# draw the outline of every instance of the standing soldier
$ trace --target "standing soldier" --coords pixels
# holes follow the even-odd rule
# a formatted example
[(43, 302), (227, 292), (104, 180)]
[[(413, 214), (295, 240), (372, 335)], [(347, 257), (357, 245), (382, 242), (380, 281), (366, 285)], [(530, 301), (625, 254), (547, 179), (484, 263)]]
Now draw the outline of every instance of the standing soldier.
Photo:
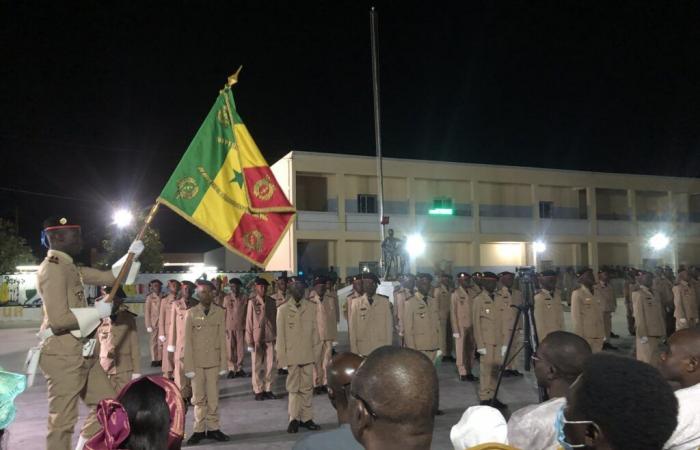
[[(178, 299), (180, 288), (180, 282), (176, 280), (172, 279), (168, 281), (168, 294), (162, 299), (160, 304), (159, 325), (159, 340), (161, 344), (167, 347), (168, 337), (171, 327), (171, 317), (172, 304)], [(164, 378), (173, 379), (173, 362), (171, 352), (164, 351), (162, 355), (162, 371)]]
[(364, 294), (362, 278), (358, 275), (354, 275), (356, 276), (348, 277), (352, 285), (352, 289), (351, 293), (347, 295), (346, 300), (343, 306), (343, 313), (348, 324), (348, 330), (349, 328), (349, 319), (351, 314), (352, 302), (360, 297)]
[[(278, 277), (275, 284), (276, 286), (276, 292), (271, 296), (275, 301), (277, 309), (278, 308), (287, 301), (287, 287), (288, 281), (286, 272)], [(284, 367), (278, 363), (277, 358), (274, 365), (278, 367), (278, 375), (287, 375), (288, 373)]]
[(465, 272), (464, 272), (466, 279), (467, 288), (466, 289), (467, 293), (472, 300), (476, 298), (481, 292), (481, 288), (475, 281), (471, 275)]
[(676, 320), (676, 330), (694, 327), (698, 322), (698, 309), (696, 303), (694, 288), (689, 283), (689, 275), (687, 269), (681, 266), (678, 271), (678, 282), (673, 288), (674, 301), (675, 309), (674, 313)]
[(181, 391), (182, 398), (188, 404), (192, 395), (192, 389), (190, 381), (185, 375), (184, 363), (185, 341), (185, 326), (188, 310), (198, 303), (193, 297), (196, 287), (194, 283), (187, 281), (182, 281), (180, 297), (171, 305), (170, 324), (171, 328), (168, 334), (168, 340), (167, 351), (172, 354), (173, 366), (173, 374), (175, 383)]
[(439, 348), (442, 354), (442, 359), (448, 361), (454, 361), (452, 354), (452, 333), (450, 319), (450, 309), (452, 292), (452, 288), (449, 274), (443, 272), (440, 277), (440, 282), (438, 286), (434, 288), (432, 296), (438, 304), (439, 310), (439, 321), (440, 327)]
[(406, 347), (419, 351), (428, 357), (432, 362), (436, 361), (440, 343), (440, 314), (438, 301), (430, 295), (431, 291), (432, 275), (425, 273), (418, 273), (416, 277), (416, 293), (406, 301), (404, 313), (404, 335)]
[[(513, 345), (516, 349), (521, 346), (522, 337), (522, 315), (516, 324), (518, 316), (516, 307), (522, 306), (523, 298), (521, 290), (513, 289), (514, 279), (514, 273), (507, 271), (499, 273), (500, 288), (495, 291), (495, 299), (499, 305), (502, 311), (502, 316), (503, 334), (507, 345), (510, 336), (514, 331)], [(522, 376), (524, 375), (515, 368), (515, 360), (512, 360), (504, 372), (504, 377), (517, 376)]]
[(162, 365), (162, 356), (163, 344), (158, 340), (159, 332), (159, 323), (162, 283), (161, 280), (155, 279), (149, 283), (149, 293), (145, 300), (144, 312), (146, 329), (149, 334), (149, 344), (151, 359), (151, 367), (157, 367)]
[[(140, 353), (138, 339), (138, 333), (135, 318), (136, 314), (130, 312), (123, 302), (126, 295), (120, 286), (113, 300), (112, 316), (105, 318), (97, 330), (100, 343), (100, 363), (117, 393), (129, 382), (141, 376), (140, 361)], [(110, 292), (112, 287), (106, 287), (106, 293)]]
[(655, 366), (658, 364), (660, 353), (659, 346), (665, 335), (665, 323), (663, 311), (663, 306), (659, 294), (653, 290), (653, 278), (651, 273), (643, 271), (639, 271), (638, 274), (639, 289), (632, 293), (632, 300), (634, 312), (636, 328), (636, 355), (638, 360), (642, 361)]
[(506, 339), (503, 333), (503, 312), (501, 306), (495, 301), (495, 293), (497, 282), (497, 276), (491, 272), (473, 274), (482, 289), (481, 293), (473, 301), (473, 318), (474, 336), (480, 363), (480, 374), (479, 397), (481, 405), (490, 405), (503, 410), (507, 406), (494, 397), (499, 368), (506, 350)]
[(328, 292), (327, 287), (327, 278), (322, 276), (317, 276), (314, 280), (312, 290), (308, 299), (317, 306), (317, 327), (321, 344), (321, 349), (319, 358), (314, 367), (314, 394), (320, 394), (327, 391), (327, 387), (326, 370), (331, 360), (333, 347), (337, 346), (337, 324), (339, 320), (339, 309), (337, 303), (337, 298)]
[(317, 306), (305, 298), (306, 285), (302, 277), (290, 277), (289, 282), (289, 291), (291, 299), (278, 309), (276, 322), (277, 330), (276, 350), (280, 365), (288, 367), (288, 375), (286, 381), (286, 388), (289, 393), (288, 412), (289, 416), (288, 433), (297, 433), (300, 426), (312, 430), (321, 429), (313, 420), (312, 400), (313, 378), (314, 365), (321, 353), (321, 345), (317, 328)]
[(635, 327), (633, 311), (631, 299), (632, 299), (632, 294), (638, 287), (636, 280), (636, 269), (630, 268), (626, 268), (624, 272), (625, 279), (624, 281), (623, 292), (625, 299), (626, 314), (629, 336), (635, 336)]
[(571, 314), (572, 318), (573, 332), (586, 340), (594, 353), (601, 352), (605, 338), (605, 332), (603, 324), (603, 307), (601, 298), (594, 294), (594, 279), (592, 270), (588, 267), (580, 270), (577, 274), (580, 287), (573, 291), (571, 301)]
[(466, 272), (462, 272), (457, 275), (457, 279), (459, 286), (452, 294), (450, 315), (453, 335), (455, 342), (456, 363), (460, 381), (479, 381), (472, 373), (472, 368), (475, 350), (472, 317), (472, 301), (467, 291), (472, 278)]
[(363, 284), (362, 289), (364, 293), (359, 297), (353, 300), (351, 310), (349, 330), (351, 351), (362, 356), (368, 355), (377, 348), (386, 345), (391, 345), (393, 336), (391, 304), (387, 297), (376, 293), (379, 280), (376, 275), (369, 273), (361, 274)]
[(246, 373), (243, 369), (243, 365), (246, 347), (245, 340), (245, 332), (248, 298), (241, 291), (242, 284), (239, 278), (231, 278), (229, 281), (230, 289), (230, 293), (226, 295), (223, 302), (223, 306), (225, 310), (225, 326), (227, 342), (228, 374), (227, 378), (246, 377)]
[(269, 282), (263, 278), (257, 277), (254, 282), (255, 296), (249, 300), (247, 309), (246, 328), (246, 342), (252, 357), (252, 383), (256, 401), (279, 398), (271, 390), (275, 357), (275, 352), (274, 348), (276, 336), (276, 309), (275, 300), (268, 296), (266, 292)]
[[(81, 229), (79, 225), (72, 224), (65, 218), (52, 218), (44, 221), (43, 242), (49, 249), (46, 257), (37, 270), (37, 289), (43, 301), (44, 318), (40, 331), (42, 341), (39, 365), (47, 381), (49, 410), (48, 419), (48, 431), (45, 448), (53, 450), (66, 450), (70, 449), (73, 430), (78, 418), (78, 398), (82, 399), (90, 411), (82, 429), (77, 448), (81, 450), (87, 440), (101, 428), (95, 417), (95, 407), (100, 400), (114, 396), (115, 392), (99, 362), (99, 346), (93, 334), (101, 319), (112, 314), (112, 304), (96, 301), (94, 307), (88, 307), (84, 294), (84, 283), (96, 285), (112, 284), (120, 268), (119, 262), (114, 265), (111, 272), (76, 266), (72, 257), (80, 254), (82, 247)], [(139, 256), (143, 250), (142, 241), (134, 241), (128, 251)], [(138, 265), (132, 268), (126, 283), (133, 283), (138, 269)]]
[[(673, 269), (667, 266), (661, 271), (658, 286), (664, 308), (667, 336), (671, 336), (675, 331), (674, 301), (673, 288), (675, 280)], [(699, 292), (696, 290), (696, 300)]]
[(394, 294), (394, 306), (393, 310), (394, 314), (394, 324), (398, 334), (401, 347), (405, 346), (404, 333), (404, 319), (405, 305), (407, 300), (414, 295), (415, 285), (415, 276), (411, 274), (405, 274), (400, 278), (401, 286)]
[(193, 445), (206, 438), (221, 441), (226, 441), (230, 440), (229, 436), (220, 431), (218, 406), (219, 400), (219, 377), (226, 374), (227, 360), (225, 329), (225, 314), (224, 309), (213, 303), (215, 295), (215, 287), (209, 280), (197, 280), (197, 291), (199, 303), (188, 310), (186, 314), (184, 340), (184, 368), (186, 377), (192, 380), (192, 403), (194, 407), (194, 418), (193, 433), (187, 443)]
[(557, 277), (556, 271), (548, 270), (541, 273), (539, 277), (539, 283), (541, 287), (534, 297), (534, 315), (538, 341), (541, 342), (545, 339), (547, 335), (555, 331), (560, 331), (564, 330), (564, 322), (563, 309), (561, 301), (561, 295), (558, 289), (556, 289)]
[(224, 286), (223, 281), (221, 277), (217, 277), (213, 279), (213, 284), (215, 287), (215, 295), (213, 303), (221, 307), (223, 306), (223, 302), (226, 295), (224, 291)]
[(617, 307), (617, 303), (614, 292), (613, 286), (609, 284), (609, 273), (605, 268), (598, 270), (598, 281), (595, 285), (594, 289), (596, 296), (601, 299), (603, 308), (603, 318), (604, 332), (606, 340), (603, 345), (603, 349), (616, 350), (618, 349), (607, 341), (611, 338), (618, 338), (620, 337), (612, 332), (612, 316)]

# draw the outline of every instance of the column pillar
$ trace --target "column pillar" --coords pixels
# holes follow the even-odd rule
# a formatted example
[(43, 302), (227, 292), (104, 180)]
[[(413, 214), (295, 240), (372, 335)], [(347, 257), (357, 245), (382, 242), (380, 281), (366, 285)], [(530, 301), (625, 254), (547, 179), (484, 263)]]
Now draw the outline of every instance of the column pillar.
[(348, 273), (347, 268), (348, 266), (346, 247), (347, 244), (345, 239), (339, 239), (336, 241), (336, 246), (335, 253), (337, 266), (336, 269), (338, 274), (340, 278), (344, 281)]
[(338, 220), (339, 224), (338, 228), (342, 231), (346, 231), (346, 219), (345, 196), (345, 173), (336, 173), (336, 187), (338, 207)]

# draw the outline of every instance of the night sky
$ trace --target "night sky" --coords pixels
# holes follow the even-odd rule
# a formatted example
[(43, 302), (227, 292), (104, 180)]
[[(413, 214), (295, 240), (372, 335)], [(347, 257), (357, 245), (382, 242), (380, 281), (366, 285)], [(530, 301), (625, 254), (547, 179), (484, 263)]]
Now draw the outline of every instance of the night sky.
[[(132, 202), (145, 208), (158, 195), (230, 73), (243, 64), (240, 82), (234, 89), (238, 110), (270, 164), (291, 150), (373, 155), (369, 5), (376, 4), (379, 13), (383, 151), (385, 156), (695, 177), (700, 171), (699, 135), (700, 127), (700, 2), (568, 1), (371, 2), (338, 0), (323, 2), (135, 2), (60, 2), (2, 1), (0, 19), (0, 147), (2, 151), (0, 186), (0, 217), (19, 218), (20, 231), (37, 250), (41, 220), (50, 215), (63, 214), (83, 223), (89, 245), (102, 235), (112, 205)], [(217, 247), (213, 241), (169, 211), (160, 212), (156, 222), (168, 251), (202, 251)], [(29, 195), (5, 189), (34, 191), (68, 198)]]

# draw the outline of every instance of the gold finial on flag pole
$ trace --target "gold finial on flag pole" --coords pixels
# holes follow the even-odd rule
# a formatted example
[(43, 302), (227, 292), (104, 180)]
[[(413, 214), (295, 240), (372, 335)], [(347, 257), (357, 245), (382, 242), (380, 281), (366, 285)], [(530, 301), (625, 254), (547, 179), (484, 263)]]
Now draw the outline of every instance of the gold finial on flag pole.
[(230, 75), (227, 80), (227, 86), (230, 87), (237, 83), (239, 74), (240, 73), (242, 69), (242, 65), (241, 65), (234, 74)]

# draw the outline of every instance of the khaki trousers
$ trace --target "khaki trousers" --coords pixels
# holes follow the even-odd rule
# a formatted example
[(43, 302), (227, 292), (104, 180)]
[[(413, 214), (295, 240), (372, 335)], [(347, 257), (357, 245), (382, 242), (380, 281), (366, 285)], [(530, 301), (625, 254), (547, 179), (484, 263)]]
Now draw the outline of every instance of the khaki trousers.
[(585, 337), (585, 339), (589, 344), (591, 348), (593, 353), (597, 353), (602, 351), (604, 342), (604, 338), (599, 338)]
[(153, 327), (153, 332), (149, 336), (149, 344), (151, 357), (151, 361), (161, 361), (162, 359), (163, 346), (158, 337), (158, 329)]
[(291, 365), (287, 368), (289, 373), (286, 380), (286, 388), (289, 394), (289, 401), (288, 408), (289, 420), (297, 420), (304, 422), (313, 419), (312, 399), (313, 395), (313, 376), (314, 364), (310, 363), (303, 365)]
[(245, 336), (245, 330), (226, 330), (228, 364), (228, 370), (236, 372), (242, 369), (246, 349)]
[(610, 337), (612, 330), (612, 312), (603, 312), (603, 316), (604, 328), (605, 337), (608, 338)]
[(472, 368), (475, 348), (475, 344), (472, 327), (466, 328), (462, 327), (457, 331), (461, 337), (455, 338), (456, 365), (460, 376), (465, 376), (471, 372)]
[(648, 340), (645, 344), (641, 343), (641, 336), (636, 336), (636, 358), (640, 361), (647, 363), (653, 366), (657, 367), (660, 359), (660, 350), (659, 345), (662, 339), (659, 337), (648, 337)]
[(450, 336), (449, 340), (452, 341), (451, 332), (449, 335), (447, 334), (448, 326), (451, 326), (449, 318), (444, 318), (440, 317), (439, 322), (439, 348), (442, 353), (442, 357), (449, 356), (451, 353), (451, 344), (448, 344), (448, 336)]
[(209, 368), (203, 368), (199, 367), (195, 368), (195, 377), (191, 380), (192, 386), (192, 403), (194, 406), (194, 432), (214, 431), (219, 429), (219, 414), (218, 410), (219, 398), (218, 384), (220, 367), (216, 366)]
[[(162, 363), (161, 370), (165, 378), (170, 378), (173, 376), (174, 366), (174, 353), (167, 351), (167, 346), (161, 343), (162, 347)], [(168, 338), (166, 334), (166, 343), (168, 342)]]
[(481, 401), (485, 400), (489, 400), (494, 397), (498, 376), (498, 372), (502, 363), (501, 348), (498, 346), (493, 346), (491, 345), (486, 347), (487, 355), (480, 355), (480, 369), (479, 392), (479, 398)]
[(256, 345), (252, 355), (252, 384), (254, 393), (270, 392), (273, 379), (273, 373), (275, 357), (274, 342), (267, 342), (260, 345)]
[[(82, 399), (91, 411), (85, 420), (81, 433), (86, 438), (92, 437), (101, 428), (96, 419), (95, 407), (101, 399), (115, 397), (115, 392), (96, 356), (85, 358), (80, 355), (53, 355), (41, 354), (39, 365), (47, 381), (49, 410), (48, 421), (48, 433), (46, 439), (46, 448), (53, 450), (70, 450), (73, 431), (78, 418), (78, 398)], [(99, 348), (94, 352), (99, 354)]]
[(332, 359), (332, 341), (324, 340), (321, 343), (321, 350), (319, 359), (314, 365), (313, 375), (314, 381), (314, 387), (327, 385), (327, 369)]
[(176, 385), (180, 390), (182, 399), (186, 399), (193, 397), (192, 381), (184, 375), (184, 362), (181, 360), (176, 360), (175, 365), (173, 372), (174, 381)]
[(107, 374), (107, 376), (116, 393), (118, 394), (124, 386), (130, 382), (133, 374), (133, 370), (126, 371), (122, 371), (115, 373), (111, 374)]

